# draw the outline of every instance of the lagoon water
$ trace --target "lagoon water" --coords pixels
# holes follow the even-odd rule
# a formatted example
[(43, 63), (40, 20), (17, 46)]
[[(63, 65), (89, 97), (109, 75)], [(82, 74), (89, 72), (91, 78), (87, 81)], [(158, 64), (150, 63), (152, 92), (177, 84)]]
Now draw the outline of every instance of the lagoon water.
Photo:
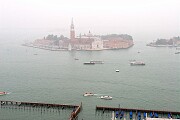
[[(0, 100), (28, 101), (33, 102), (58, 103), (61, 104), (80, 104), (82, 101), (83, 109), (79, 115), (79, 119), (88, 120), (110, 120), (111, 114), (107, 114), (95, 113), (95, 109), (96, 105), (118, 107), (120, 103), (121, 107), (135, 108), (152, 109), (165, 110), (180, 111), (180, 55), (175, 53), (175, 48), (160, 48), (148, 47), (142, 42), (137, 42), (132, 48), (128, 49), (115, 50), (97, 51), (50, 51), (33, 48), (25, 47), (20, 44), (6, 44), (2, 43), (0, 49), (0, 91), (6, 91), (11, 93), (4, 96), (0, 96)], [(56, 112), (41, 113), (36, 111), (25, 111), (17, 109), (0, 108), (0, 119), (7, 120), (50, 120), (68, 119), (70, 111), (61, 111), (60, 114)], [(129, 60), (143, 60), (147, 64), (144, 66), (129, 66)], [(103, 60), (106, 64), (88, 65), (83, 65), (83, 63), (91, 60)], [(102, 95), (109, 95), (113, 97), (113, 100), (104, 100), (97, 98)], [(82, 97), (84, 92), (92, 92), (98, 95), (89, 97)], [(121, 72), (115, 72), (117, 68)], [(79, 60), (74, 60), (74, 58), (79, 58)]]

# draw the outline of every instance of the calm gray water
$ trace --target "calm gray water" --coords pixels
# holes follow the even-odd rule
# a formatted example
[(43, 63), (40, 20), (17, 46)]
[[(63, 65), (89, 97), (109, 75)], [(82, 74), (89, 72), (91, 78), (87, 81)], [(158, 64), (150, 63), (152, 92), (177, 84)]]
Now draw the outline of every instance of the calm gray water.
[[(95, 51), (76, 51), (72, 52), (66, 51), (49, 51), (21, 46), (20, 44), (9, 44), (1, 43), (0, 52), (0, 91), (6, 91), (11, 93), (4, 96), (0, 96), (1, 100), (27, 101), (36, 102), (58, 103), (63, 104), (83, 104), (83, 109), (79, 116), (79, 119), (90, 120), (110, 120), (112, 113), (103, 115), (95, 113), (95, 105), (119, 107), (117, 106), (121, 105), (121, 107), (136, 108), (152, 109), (167, 110), (180, 111), (180, 54), (175, 54), (175, 48), (154, 48), (145, 46), (145, 43), (137, 42), (132, 48), (119, 50)], [(51, 120), (67, 119), (71, 111), (67, 110), (58, 113), (57, 111), (53, 112), (42, 113), (37, 110), (33, 111), (27, 111), (5, 108), (0, 108), (0, 118), (6, 120), (14, 119), (21, 120), (46, 120), (53, 119)], [(129, 60), (143, 60), (147, 64), (144, 66), (129, 66)], [(83, 65), (83, 63), (91, 60), (103, 60), (106, 64), (94, 65)], [(113, 100), (108, 101), (97, 98), (102, 95), (109, 95), (113, 97)], [(84, 97), (82, 96), (84, 92), (92, 92), (97, 94), (97, 96), (89, 97)], [(120, 70), (120, 73), (115, 72), (116, 68)], [(79, 60), (74, 60), (74, 58), (79, 58)], [(140, 53), (136, 52), (140, 51)]]

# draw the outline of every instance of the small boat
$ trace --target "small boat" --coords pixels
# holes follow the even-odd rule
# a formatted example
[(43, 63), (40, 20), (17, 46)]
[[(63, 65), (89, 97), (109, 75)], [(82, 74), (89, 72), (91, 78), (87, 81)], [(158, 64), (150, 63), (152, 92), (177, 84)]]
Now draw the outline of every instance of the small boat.
[(90, 92), (87, 92), (82, 95), (84, 96), (93, 96), (94, 94)]
[(129, 114), (130, 117), (128, 118), (132, 119), (133, 117), (133, 112), (131, 110)]
[(134, 61), (130, 62), (131, 67), (132, 66), (136, 66), (139, 65), (144, 66), (146, 64), (144, 62), (140, 61)]
[(158, 118), (158, 113), (155, 112), (154, 114), (155, 118)]
[(112, 116), (111, 120), (115, 120), (114, 111), (112, 112)]
[(180, 119), (180, 117), (177, 113), (176, 118), (176, 119)]
[(120, 115), (120, 119), (122, 119), (124, 115), (124, 111), (121, 111)]
[(154, 115), (151, 111), (150, 113), (150, 117), (153, 118), (154, 116)]
[(168, 114), (168, 118), (171, 119), (172, 117), (172, 116), (169, 112)]
[(116, 72), (119, 72), (119, 70), (116, 70)]
[(118, 118), (119, 114), (119, 111), (116, 111), (116, 116), (114, 117)]
[(96, 64), (104, 64), (104, 62), (102, 61), (93, 60), (89, 61), (92, 62)]
[(175, 54), (180, 54), (180, 52), (175, 52)]
[(143, 116), (145, 117), (143, 118), (146, 118), (146, 114), (148, 113), (144, 112)]
[(94, 65), (96, 63), (92, 62), (85, 62), (84, 65)]
[(6, 92), (0, 92), (0, 96), (5, 95), (8, 93)]
[(78, 58), (74, 58), (74, 60), (80, 60)]
[(99, 98), (107, 100), (112, 100), (112, 97), (110, 96), (102, 96)]
[(142, 113), (138, 112), (138, 120), (141, 120), (141, 114)]

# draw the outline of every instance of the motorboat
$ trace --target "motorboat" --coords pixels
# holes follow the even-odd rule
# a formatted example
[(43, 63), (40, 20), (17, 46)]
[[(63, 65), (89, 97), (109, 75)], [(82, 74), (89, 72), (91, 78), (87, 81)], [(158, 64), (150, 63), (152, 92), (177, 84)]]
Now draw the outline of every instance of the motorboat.
[(0, 92), (0, 96), (5, 95), (8, 93), (6, 92)]
[(102, 96), (99, 98), (107, 100), (112, 100), (112, 97), (110, 96)]
[(131, 64), (129, 65), (134, 66), (140, 65), (144, 66), (146, 64), (144, 62), (140, 61), (133, 61), (129, 63)]
[(119, 72), (119, 70), (116, 70), (116, 72)]
[(84, 96), (93, 96), (94, 94), (90, 92), (87, 92), (82, 95)]
[(94, 60), (89, 61), (92, 62), (96, 64), (104, 64), (104, 62), (102, 61)]
[(180, 52), (175, 52), (175, 54), (180, 54)]
[(78, 58), (74, 58), (74, 60), (80, 60)]
[(92, 62), (85, 62), (84, 65), (94, 65), (96, 63)]

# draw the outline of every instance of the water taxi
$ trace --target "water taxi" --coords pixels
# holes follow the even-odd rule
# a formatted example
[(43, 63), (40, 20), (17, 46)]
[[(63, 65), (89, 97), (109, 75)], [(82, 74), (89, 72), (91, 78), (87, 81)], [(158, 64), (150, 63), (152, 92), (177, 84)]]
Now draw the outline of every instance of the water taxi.
[(102, 96), (99, 98), (107, 100), (112, 100), (112, 97), (110, 96)]
[(82, 95), (84, 96), (93, 96), (94, 94), (90, 92), (87, 92)]
[(104, 62), (102, 61), (93, 60), (89, 61), (92, 62), (96, 64), (104, 64)]
[(8, 93), (6, 92), (0, 92), (0, 96), (5, 95)]
[(95, 63), (93, 62), (85, 62), (84, 65), (95, 65)]
[(144, 66), (146, 64), (144, 62), (140, 61), (134, 61), (130, 62), (130, 65), (133, 66), (138, 66), (139, 65)]

